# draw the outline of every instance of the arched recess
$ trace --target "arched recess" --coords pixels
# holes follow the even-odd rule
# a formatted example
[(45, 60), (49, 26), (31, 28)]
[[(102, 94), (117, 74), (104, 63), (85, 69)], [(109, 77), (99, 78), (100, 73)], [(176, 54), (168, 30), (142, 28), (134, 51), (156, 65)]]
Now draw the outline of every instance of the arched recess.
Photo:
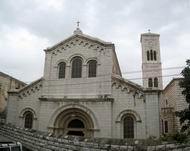
[(95, 60), (89, 60), (87, 64), (88, 64), (88, 77), (96, 77), (97, 75), (97, 61)]
[(58, 65), (58, 78), (61, 79), (65, 78), (66, 72), (66, 63), (64, 62), (60, 62)]
[(58, 108), (52, 115), (49, 121), (48, 127), (49, 131), (50, 132), (55, 134), (56, 135), (68, 135), (69, 130), (68, 127), (68, 126), (71, 121), (76, 119), (81, 121), (85, 126), (85, 129), (81, 130), (81, 131), (85, 133), (84, 137), (93, 137), (94, 131), (98, 131), (99, 129), (99, 125), (97, 119), (92, 111), (86, 107), (82, 105), (76, 104), (70, 104)]
[(120, 135), (117, 137), (122, 138), (137, 138), (137, 127), (138, 123), (142, 122), (141, 119), (140, 115), (136, 112), (132, 110), (125, 110), (121, 112), (120, 112), (116, 119), (117, 129), (118, 131), (116, 132)]
[(33, 113), (29, 111), (26, 111), (24, 114), (24, 128), (28, 128), (29, 129), (33, 128), (33, 119), (34, 121)]
[(37, 117), (36, 113), (33, 109), (28, 107), (28, 108), (23, 109), (20, 113), (19, 115), (20, 121), (20, 126), (23, 127), (36, 129), (36, 125)]
[(153, 87), (153, 82), (152, 78), (148, 78), (148, 86), (149, 88)]
[(149, 62), (150, 58), (150, 52), (149, 51), (145, 52), (147, 53), (147, 59)]
[(58, 64), (62, 62), (66, 62), (64, 63), (68, 64), (68, 61), (65, 59), (60, 59), (56, 62), (56, 66), (54, 67), (58, 67)]
[(84, 62), (82, 58), (80, 56), (76, 56), (72, 58), (71, 63), (71, 78), (82, 78), (83, 63)]
[(123, 125), (122, 123), (123, 127), (123, 138), (135, 138), (135, 128), (136, 122), (135, 124), (134, 116), (130, 114), (126, 114), (123, 118)]
[(140, 115), (136, 112), (132, 110), (125, 110), (121, 112), (120, 112), (116, 119), (116, 122), (121, 122), (123, 117), (125, 116), (123, 115), (127, 115), (127, 114), (135, 116), (134, 117), (136, 122), (142, 122)]
[(67, 63), (70, 67), (73, 59), (73, 58), (78, 57), (82, 58), (83, 62), (83, 65), (86, 65), (87, 61), (86, 63), (86, 58), (81, 54), (79, 53), (77, 53), (72, 55), (67, 59)]
[(158, 87), (158, 78), (156, 76), (154, 79), (154, 87)]
[(20, 118), (24, 118), (24, 113), (28, 111), (29, 111), (33, 114), (35, 121), (37, 118), (37, 116), (35, 112), (32, 108), (26, 107), (28, 108), (24, 108), (23, 111), (22, 109), (19, 115)]

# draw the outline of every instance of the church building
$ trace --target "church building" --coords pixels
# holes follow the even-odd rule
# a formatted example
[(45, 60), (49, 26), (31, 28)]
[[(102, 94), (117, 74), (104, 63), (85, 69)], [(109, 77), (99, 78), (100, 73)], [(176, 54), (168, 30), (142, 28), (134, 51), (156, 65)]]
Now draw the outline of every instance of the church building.
[(150, 32), (142, 34), (140, 40), (142, 47), (142, 59), (143, 87), (137, 84), (123, 78), (118, 61), (114, 44), (90, 36), (85, 34), (77, 27), (73, 34), (66, 39), (44, 50), (45, 52), (45, 64), (43, 77), (35, 81), (21, 89), (9, 91), (8, 107), (7, 112), (7, 122), (23, 128), (30, 128), (51, 133), (57, 136), (71, 135), (88, 137), (121, 138), (127, 138), (144, 139), (151, 136), (160, 137), (160, 104), (162, 85), (162, 74), (160, 54), (159, 34), (155, 34)]

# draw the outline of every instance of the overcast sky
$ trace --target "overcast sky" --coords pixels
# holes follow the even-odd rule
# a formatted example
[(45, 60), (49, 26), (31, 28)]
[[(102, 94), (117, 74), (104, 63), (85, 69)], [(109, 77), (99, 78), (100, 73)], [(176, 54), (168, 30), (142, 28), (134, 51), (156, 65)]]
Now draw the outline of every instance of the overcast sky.
[[(161, 54), (162, 64), (163, 68), (176, 67), (181, 67), (185, 66), (185, 60), (190, 58), (190, 0), (15, 0), (0, 0), (0, 71), (4, 72), (12, 76), (25, 82), (30, 82), (39, 78), (43, 75), (44, 58), (45, 56), (43, 49), (53, 45), (71, 35), (76, 27), (76, 23), (78, 20), (81, 22), (80, 27), (83, 33), (99, 38), (105, 41), (114, 42), (120, 66), (123, 73), (123, 76), (129, 79), (141, 78), (141, 73), (133, 74), (130, 73), (126, 74), (126, 72), (137, 71), (141, 71), (141, 55), (140, 34), (146, 32), (150, 28), (152, 33), (160, 33)], [(182, 68), (178, 68), (176, 69), (168, 69), (163, 71), (163, 76), (174, 74), (179, 74)], [(168, 77), (164, 77), (164, 83), (166, 83), (174, 77), (170, 76)], [(132, 81), (139, 83), (141, 79)]]

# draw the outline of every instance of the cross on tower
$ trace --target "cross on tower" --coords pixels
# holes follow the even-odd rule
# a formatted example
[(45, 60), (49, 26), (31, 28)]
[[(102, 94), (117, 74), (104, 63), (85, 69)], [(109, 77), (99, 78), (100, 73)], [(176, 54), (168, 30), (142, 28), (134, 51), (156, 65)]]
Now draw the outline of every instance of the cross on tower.
[(80, 23), (81, 22), (77, 21), (77, 28), (79, 28)]

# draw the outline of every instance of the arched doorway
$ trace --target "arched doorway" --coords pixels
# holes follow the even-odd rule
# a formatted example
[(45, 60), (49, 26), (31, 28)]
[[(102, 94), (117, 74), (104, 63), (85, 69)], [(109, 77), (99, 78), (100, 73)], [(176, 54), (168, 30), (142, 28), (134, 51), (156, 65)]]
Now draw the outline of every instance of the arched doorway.
[(60, 113), (57, 117), (54, 124), (54, 131), (55, 135), (59, 136), (62, 135), (69, 135), (80, 136), (89, 137), (93, 137), (93, 133), (94, 125), (90, 116), (85, 112), (79, 109), (75, 108), (70, 108), (72, 109), (67, 109)]
[(83, 122), (81, 120), (77, 119), (74, 119), (70, 121), (67, 127), (68, 129), (67, 135), (84, 136), (85, 126)]
[(126, 115), (123, 120), (123, 124), (124, 138), (134, 138), (134, 118), (132, 116), (128, 115)]

